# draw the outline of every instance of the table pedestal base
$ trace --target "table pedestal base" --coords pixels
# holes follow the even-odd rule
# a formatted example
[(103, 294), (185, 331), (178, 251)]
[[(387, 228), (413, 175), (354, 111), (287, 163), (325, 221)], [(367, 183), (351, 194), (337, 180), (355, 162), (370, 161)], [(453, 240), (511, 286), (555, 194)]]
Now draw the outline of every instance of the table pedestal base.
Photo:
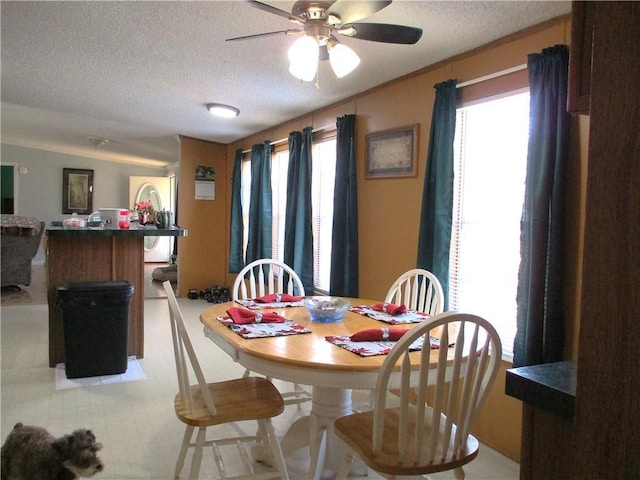
[[(351, 390), (347, 389), (320, 387), (313, 387), (313, 395), (311, 411), (309, 415), (298, 419), (291, 425), (281, 442), (281, 447), (285, 455), (306, 446), (310, 447), (310, 455), (311, 459), (308, 476), (308, 480), (318, 480), (322, 478), (333, 478), (339, 467), (346, 448), (342, 441), (335, 436), (333, 428), (334, 419), (352, 413)], [(354, 462), (353, 470), (358, 469), (359, 462)]]

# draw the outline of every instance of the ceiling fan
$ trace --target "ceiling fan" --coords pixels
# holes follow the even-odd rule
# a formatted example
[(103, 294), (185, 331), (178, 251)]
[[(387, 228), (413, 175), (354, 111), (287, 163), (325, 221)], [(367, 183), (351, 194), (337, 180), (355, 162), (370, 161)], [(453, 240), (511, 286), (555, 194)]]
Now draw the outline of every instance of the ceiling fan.
[(316, 77), (318, 60), (329, 60), (335, 74), (339, 77), (345, 76), (358, 66), (360, 59), (354, 50), (338, 42), (336, 34), (363, 40), (399, 44), (415, 44), (421, 37), (423, 29), (402, 25), (358, 22), (358, 20), (371, 16), (391, 4), (392, 0), (380, 1), (361, 0), (313, 1), (296, 1), (290, 13), (259, 1), (248, 0), (249, 4), (256, 8), (285, 18), (299, 26), (299, 28), (269, 32), (232, 38), (226, 41), (246, 40), (275, 35), (303, 35), (289, 48), (290, 72), (297, 78), (304, 81), (311, 81)]

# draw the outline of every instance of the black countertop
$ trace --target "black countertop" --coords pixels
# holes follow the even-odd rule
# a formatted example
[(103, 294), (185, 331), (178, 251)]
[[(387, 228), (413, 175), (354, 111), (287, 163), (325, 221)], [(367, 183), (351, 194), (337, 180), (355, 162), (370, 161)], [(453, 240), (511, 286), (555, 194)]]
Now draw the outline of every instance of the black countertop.
[(188, 231), (174, 226), (169, 229), (159, 229), (154, 226), (138, 226), (134, 224), (131, 228), (122, 230), (118, 229), (107, 229), (99, 227), (74, 228), (52, 227), (47, 228), (45, 232), (47, 236), (52, 237), (134, 237), (157, 236), (172, 236), (176, 237), (183, 236), (188, 236)]
[(569, 420), (573, 420), (574, 414), (576, 383), (576, 364), (572, 361), (564, 361), (537, 365), (513, 368), (507, 370), (505, 388), (505, 394), (517, 398), (531, 405)]

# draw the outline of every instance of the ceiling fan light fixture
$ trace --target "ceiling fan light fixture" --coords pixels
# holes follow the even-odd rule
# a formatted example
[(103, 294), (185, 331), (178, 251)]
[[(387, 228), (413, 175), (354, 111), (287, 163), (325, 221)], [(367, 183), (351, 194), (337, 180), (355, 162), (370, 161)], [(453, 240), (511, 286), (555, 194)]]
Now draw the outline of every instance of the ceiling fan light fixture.
[(207, 105), (207, 110), (212, 114), (219, 117), (226, 118), (231, 118), (239, 116), (240, 111), (238, 108), (231, 106), (218, 103), (211, 103)]
[(290, 63), (289, 72), (297, 78), (303, 81), (313, 81), (316, 75), (319, 51), (319, 46), (316, 40), (308, 35), (304, 35), (295, 41), (289, 49), (288, 56)]
[(306, 64), (300, 65), (294, 64), (290, 64), (289, 68), (289, 72), (295, 77), (300, 80), (306, 82), (310, 82), (314, 80), (316, 75), (317, 69), (316, 65)]
[(352, 72), (360, 63), (360, 59), (356, 52), (348, 46), (338, 43), (332, 46), (330, 41), (329, 46), (329, 58), (331, 66), (335, 74), (338, 78), (342, 78)]

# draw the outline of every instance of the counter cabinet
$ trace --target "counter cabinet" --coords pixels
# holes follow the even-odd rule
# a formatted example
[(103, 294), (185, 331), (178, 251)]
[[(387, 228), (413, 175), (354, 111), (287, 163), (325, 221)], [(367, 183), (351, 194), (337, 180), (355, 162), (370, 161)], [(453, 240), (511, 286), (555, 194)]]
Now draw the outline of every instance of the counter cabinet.
[(49, 310), (49, 366), (53, 367), (64, 362), (64, 334), (61, 316), (56, 304), (58, 286), (65, 283), (83, 282), (128, 281), (134, 285), (134, 291), (130, 306), (128, 334), (128, 355), (143, 359), (144, 353), (144, 236), (185, 236), (189, 233), (185, 230), (175, 228), (164, 230), (149, 229), (129, 230), (107, 230), (51, 228), (46, 230), (45, 246), (46, 258), (47, 294)]

